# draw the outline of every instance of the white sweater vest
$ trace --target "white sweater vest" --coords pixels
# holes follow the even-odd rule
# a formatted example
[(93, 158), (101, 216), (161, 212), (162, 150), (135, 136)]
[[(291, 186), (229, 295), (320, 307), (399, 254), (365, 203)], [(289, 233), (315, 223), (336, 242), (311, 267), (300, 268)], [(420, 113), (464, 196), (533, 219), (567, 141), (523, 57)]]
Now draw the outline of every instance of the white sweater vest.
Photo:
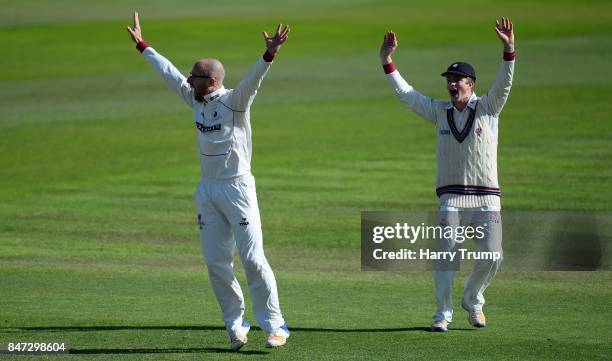
[(499, 115), (508, 97), (512, 84), (514, 68), (514, 60), (502, 60), (496, 80), (488, 92), (480, 98), (473, 93), (464, 112), (477, 111), (469, 117), (462, 129), (458, 129), (451, 117), (459, 113), (453, 107), (451, 102), (432, 99), (420, 93), (405, 81), (397, 70), (390, 68), (387, 77), (394, 91), (403, 103), (417, 114), (436, 125), (437, 133), (437, 171), (436, 192), (440, 198), (440, 205), (462, 208), (501, 207), (497, 170), (497, 147)]
[(492, 129), (488, 114), (484, 110), (484, 104), (477, 101), (471, 102), (476, 109), (468, 108), (464, 109), (470, 113), (463, 129), (457, 129), (453, 118), (454, 108), (446, 109), (446, 121), (437, 122), (438, 133), (437, 140), (437, 178), (436, 191), (443, 204), (455, 207), (468, 208), (491, 206), (500, 207), (500, 193), (497, 174), (497, 129)]

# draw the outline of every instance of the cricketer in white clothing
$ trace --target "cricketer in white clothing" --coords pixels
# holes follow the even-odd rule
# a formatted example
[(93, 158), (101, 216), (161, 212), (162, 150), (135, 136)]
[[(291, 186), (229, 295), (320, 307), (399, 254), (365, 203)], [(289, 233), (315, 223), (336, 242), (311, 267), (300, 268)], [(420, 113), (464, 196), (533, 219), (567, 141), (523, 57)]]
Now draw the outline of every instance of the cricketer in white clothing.
[(232, 350), (236, 351), (246, 344), (250, 325), (243, 319), (245, 310), (244, 298), (239, 284), (233, 272), (233, 251), (236, 244), (246, 275), (250, 293), (252, 297), (254, 314), (258, 324), (268, 335), (266, 347), (282, 346), (290, 335), (280, 309), (275, 278), (264, 254), (261, 225), (254, 180), (250, 170), (252, 150), (251, 141), (250, 107), (276, 53), (287, 39), (290, 28), (279, 25), (273, 37), (263, 32), (267, 50), (235, 89), (227, 89), (222, 85), (225, 73), (222, 63), (216, 59), (202, 59), (195, 63), (187, 78), (166, 59), (143, 41), (138, 17), (138, 13), (134, 13), (134, 27), (127, 29), (144, 57), (166, 82), (192, 109), (199, 146), (201, 171), (202, 176), (195, 195), (203, 254), (208, 270), (210, 280), (222, 312), (227, 331), (230, 337)]
[[(473, 89), (477, 77), (472, 65), (462, 62), (454, 62), (442, 75), (446, 78), (450, 101), (435, 100), (421, 94), (405, 81), (395, 68), (391, 56), (397, 47), (396, 33), (386, 32), (380, 52), (381, 60), (389, 81), (399, 99), (418, 115), (435, 124), (437, 128), (437, 194), (440, 198), (439, 221), (441, 225), (485, 227), (485, 236), (481, 239), (475, 239), (479, 252), (501, 252), (501, 213), (500, 192), (497, 176), (497, 147), (499, 115), (508, 97), (512, 83), (515, 59), (513, 25), (507, 17), (496, 22), (495, 30), (504, 47), (503, 59), (496, 80), (488, 93), (479, 98)], [(485, 302), (483, 294), (499, 267), (500, 260), (479, 260), (474, 263), (474, 269), (465, 282), (462, 306), (468, 313), (468, 320), (473, 327), (484, 327), (487, 323), (482, 309)], [(452, 288), (457, 264), (436, 264), (434, 269), (436, 308), (431, 331), (446, 332), (453, 315)], [(455, 239), (439, 239), (438, 246), (440, 251), (456, 251), (461, 245)]]

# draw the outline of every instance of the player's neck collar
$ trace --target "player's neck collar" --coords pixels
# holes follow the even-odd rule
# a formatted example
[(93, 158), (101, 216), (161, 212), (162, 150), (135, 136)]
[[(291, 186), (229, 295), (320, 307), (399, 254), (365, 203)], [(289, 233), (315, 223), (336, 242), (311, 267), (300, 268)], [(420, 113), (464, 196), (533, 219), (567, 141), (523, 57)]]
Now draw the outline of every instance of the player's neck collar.
[(209, 102), (213, 101), (226, 92), (226, 90), (222, 85), (220, 88), (211, 93), (204, 95), (203, 99), (203, 103), (205, 104)]
[[(468, 108), (475, 109), (475, 108), (478, 98), (474, 91), (472, 93), (468, 101), (467, 106)], [(452, 101), (449, 101), (446, 105), (445, 109), (452, 109), (454, 106)]]

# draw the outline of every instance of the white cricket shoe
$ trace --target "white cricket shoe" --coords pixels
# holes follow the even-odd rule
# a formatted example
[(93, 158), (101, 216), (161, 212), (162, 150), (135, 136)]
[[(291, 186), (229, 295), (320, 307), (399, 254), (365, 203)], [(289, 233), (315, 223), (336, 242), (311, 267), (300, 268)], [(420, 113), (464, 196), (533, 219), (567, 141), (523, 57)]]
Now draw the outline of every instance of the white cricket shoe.
[(231, 351), (238, 351), (246, 344), (248, 340), (247, 335), (250, 329), (250, 324), (244, 320), (243, 323), (237, 330), (233, 331), (230, 336), (231, 346)]
[(290, 332), (286, 324), (285, 324), (268, 336), (265, 346), (267, 348), (271, 348), (280, 347), (286, 344), (287, 340), (290, 336)]
[(462, 308), (464, 308), (468, 313), (468, 321), (473, 327), (478, 328), (482, 328), (486, 327), (486, 318), (484, 314), (481, 309), (479, 309), (467, 307), (467, 306), (462, 300)]
[(431, 329), (432, 332), (447, 332), (448, 330), (448, 325), (449, 323), (445, 320), (439, 320), (441, 321), (437, 321), (432, 324)]

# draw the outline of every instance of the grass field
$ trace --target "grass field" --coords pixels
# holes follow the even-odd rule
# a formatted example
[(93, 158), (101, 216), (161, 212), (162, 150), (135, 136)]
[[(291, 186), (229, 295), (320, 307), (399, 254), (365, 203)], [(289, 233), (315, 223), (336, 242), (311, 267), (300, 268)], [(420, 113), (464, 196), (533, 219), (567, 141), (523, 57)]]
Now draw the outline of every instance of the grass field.
[[(179, 2), (170, 9), (166, 2), (91, 2), (1, 1), (0, 28), (0, 317), (0, 341), (67, 340), (74, 354), (61, 356), (18, 356), (14, 359), (186, 360), (197, 359), (309, 360), (402, 359), (492, 360), (587, 360), (612, 358), (612, 274), (608, 272), (501, 272), (487, 292), (487, 329), (472, 330), (460, 309), (448, 335), (427, 332), (434, 309), (432, 276), (428, 273), (369, 273), (360, 271), (359, 235), (360, 210), (435, 210), (435, 130), (395, 100), (376, 56), (384, 30), (397, 31), (400, 45), (394, 59), (403, 76), (426, 95), (446, 98), (441, 72), (455, 59), (473, 63), (478, 75), (477, 94), (483, 94), (494, 79), (501, 56), (501, 46), (491, 27), (496, 17), (507, 15), (514, 21), (518, 53), (513, 90), (500, 122), (499, 168), (505, 210), (612, 211), (612, 141), (610, 105), (612, 98), (612, 4), (608, 1), (514, 1), (503, 6), (490, 1), (471, 1), (460, 9), (450, 0), (411, 4), (400, 1), (285, 1)], [(200, 176), (191, 112), (167, 88), (138, 53), (125, 30), (135, 7), (140, 10), (144, 39), (186, 73), (197, 58), (220, 57), (227, 69), (226, 86), (233, 88), (264, 50), (260, 32), (280, 22), (291, 24), (292, 33), (267, 76), (252, 109), (255, 174), (268, 260), (276, 273), (283, 311), (293, 333), (286, 347), (271, 351), (263, 347), (264, 333), (255, 329), (242, 353), (232, 354), (202, 260), (192, 194)], [(456, 304), (459, 300), (464, 272), (456, 280)], [(238, 265), (239, 277), (246, 292), (245, 278)]]

